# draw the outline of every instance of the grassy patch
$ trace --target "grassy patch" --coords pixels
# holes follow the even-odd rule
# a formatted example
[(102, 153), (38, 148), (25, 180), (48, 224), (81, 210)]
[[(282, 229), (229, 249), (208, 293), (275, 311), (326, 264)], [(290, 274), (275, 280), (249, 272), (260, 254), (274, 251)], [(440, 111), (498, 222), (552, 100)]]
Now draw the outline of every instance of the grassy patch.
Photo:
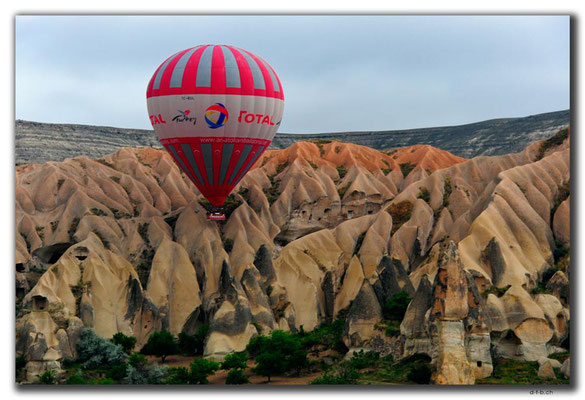
[(403, 163), (399, 164), (400, 168), (404, 178), (406, 178), (412, 171), (416, 166), (417, 165), (409, 162), (407, 163)]
[(345, 166), (341, 165), (336, 167), (339, 177), (339, 179), (343, 179), (347, 173), (347, 170)]
[(567, 359), (570, 357), (570, 352), (566, 351), (565, 352), (557, 353), (549, 355), (548, 358), (557, 360), (562, 363)]
[(569, 384), (569, 380), (563, 377), (557, 371), (557, 378), (541, 378), (537, 376), (539, 367), (538, 362), (534, 361), (521, 361), (506, 359), (502, 359), (495, 367), (493, 374), (489, 377), (476, 380), (476, 384), (492, 384), (513, 385), (556, 384)]

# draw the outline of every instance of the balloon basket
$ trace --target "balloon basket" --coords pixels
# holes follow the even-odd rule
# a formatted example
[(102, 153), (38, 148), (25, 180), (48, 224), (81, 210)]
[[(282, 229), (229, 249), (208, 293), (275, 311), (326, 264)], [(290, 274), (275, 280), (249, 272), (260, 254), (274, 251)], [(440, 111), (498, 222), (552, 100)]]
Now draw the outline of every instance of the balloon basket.
[(222, 209), (218, 211), (216, 210), (217, 211), (212, 211), (207, 213), (207, 218), (210, 220), (217, 220), (222, 221), (226, 220), (226, 217)]

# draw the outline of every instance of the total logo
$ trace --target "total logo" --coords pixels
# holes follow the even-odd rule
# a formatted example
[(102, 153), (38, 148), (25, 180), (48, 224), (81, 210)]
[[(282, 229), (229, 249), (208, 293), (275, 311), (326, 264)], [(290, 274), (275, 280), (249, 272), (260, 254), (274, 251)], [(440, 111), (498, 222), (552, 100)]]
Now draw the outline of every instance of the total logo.
[(179, 114), (174, 117), (173, 117), (172, 121), (179, 123), (188, 122), (192, 122), (195, 126), (197, 119), (196, 117), (190, 117), (189, 115), (191, 111), (189, 110), (181, 111), (183, 110), (178, 110)]
[(208, 107), (205, 112), (204, 116), (206, 122), (211, 129), (215, 129), (219, 128), (223, 126), (228, 122), (229, 114), (225, 106), (221, 103), (216, 103)]
[[(275, 125), (275, 124), (270, 116), (262, 114), (257, 114), (249, 113), (245, 110), (241, 110), (237, 121), (241, 123), (242, 121), (249, 124), (255, 123), (256, 124), (260, 124)], [(281, 122), (279, 122), (276, 125), (277, 125)]]
[(166, 122), (161, 115), (162, 114), (159, 114), (155, 115), (150, 115), (149, 117), (152, 125), (166, 124)]

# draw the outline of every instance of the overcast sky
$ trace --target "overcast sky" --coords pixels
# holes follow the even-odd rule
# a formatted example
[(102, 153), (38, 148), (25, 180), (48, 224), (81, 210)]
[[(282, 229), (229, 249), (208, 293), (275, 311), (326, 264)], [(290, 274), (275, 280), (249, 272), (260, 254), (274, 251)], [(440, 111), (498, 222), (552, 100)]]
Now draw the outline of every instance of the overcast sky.
[(18, 119), (57, 123), (73, 123), (131, 128), (150, 129), (145, 96), (146, 86), (156, 68), (172, 53), (199, 44), (229, 44), (249, 50), (267, 60), (279, 75), (285, 93), (285, 110), (280, 132), (300, 133), (400, 129), (462, 124), (494, 118), (523, 116), (569, 108), (569, 17), (561, 16), (409, 16), (52, 16), (17, 16), (15, 24), (15, 112)]

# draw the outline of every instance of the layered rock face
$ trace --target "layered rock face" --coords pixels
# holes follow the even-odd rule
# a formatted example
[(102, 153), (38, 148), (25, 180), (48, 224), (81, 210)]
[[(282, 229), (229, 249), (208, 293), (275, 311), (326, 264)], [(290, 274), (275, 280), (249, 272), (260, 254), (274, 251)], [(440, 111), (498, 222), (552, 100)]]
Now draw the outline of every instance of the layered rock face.
[[(349, 349), (370, 349), (399, 357), (421, 352), (430, 354), (436, 367), (434, 382), (442, 384), (467, 384), (491, 374), (493, 355), (533, 360), (555, 351), (568, 335), (569, 303), (569, 139), (560, 138), (553, 145), (536, 142), (520, 153), (466, 160), (429, 146), (413, 146), (386, 152), (335, 141), (298, 142), (284, 150), (268, 150), (229, 197), (226, 207), (228, 220), (220, 224), (206, 219), (205, 200), (166, 152), (150, 148), (124, 149), (97, 160), (86, 157), (16, 167), (17, 354), (25, 357), (30, 381), (48, 368), (58, 368), (62, 359), (75, 357), (75, 343), (81, 328), (89, 326), (106, 339), (119, 332), (137, 337), (139, 348), (156, 329), (193, 334), (202, 323), (210, 326), (203, 353), (209, 358), (221, 359), (230, 352), (243, 350), (252, 337), (276, 329), (308, 331), (339, 318), (345, 319), (344, 342)], [(383, 308), (387, 301), (403, 291), (412, 298), (398, 334), (385, 333)]]

